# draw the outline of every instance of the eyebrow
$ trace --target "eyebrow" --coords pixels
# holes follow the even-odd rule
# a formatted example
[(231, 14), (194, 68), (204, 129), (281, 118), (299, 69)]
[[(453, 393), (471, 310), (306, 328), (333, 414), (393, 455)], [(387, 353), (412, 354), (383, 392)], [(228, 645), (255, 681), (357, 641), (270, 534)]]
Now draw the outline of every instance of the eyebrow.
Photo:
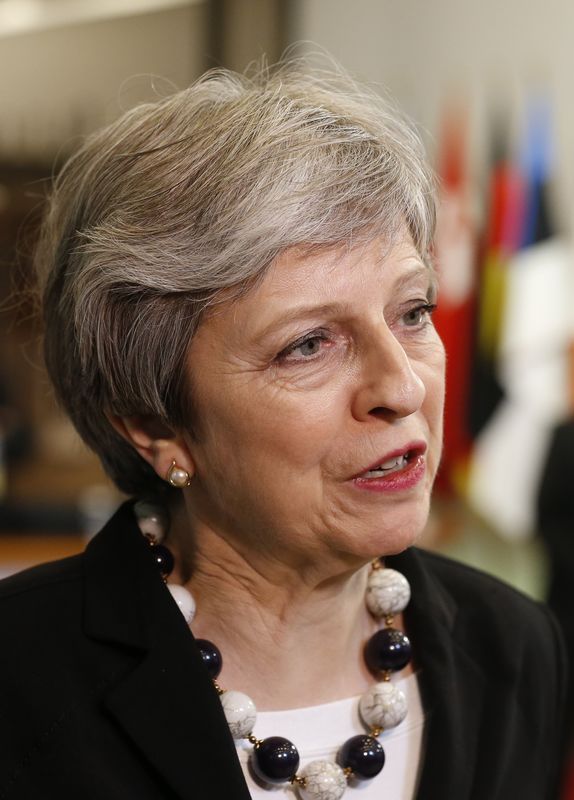
[(436, 272), (433, 268), (421, 262), (417, 262), (417, 266), (402, 275), (394, 282), (392, 289), (395, 291), (399, 291), (407, 287), (417, 279), (420, 277), (428, 278), (430, 282), (430, 286), (433, 291), (436, 291), (438, 280)]
[[(264, 337), (271, 331), (275, 331), (284, 326), (301, 320), (312, 315), (343, 315), (348, 313), (353, 307), (347, 303), (336, 302), (318, 305), (300, 306), (287, 311), (279, 318), (270, 323), (257, 333), (258, 340)], [(431, 291), (435, 294), (437, 286), (437, 278), (435, 270), (422, 263), (417, 263), (417, 266), (399, 277), (392, 286), (392, 291), (401, 291), (421, 277), (429, 278)]]
[(278, 319), (274, 320), (257, 333), (257, 338), (259, 339), (264, 337), (272, 331), (276, 331), (290, 323), (297, 322), (312, 315), (326, 316), (331, 315), (342, 315), (348, 313), (350, 307), (348, 304), (334, 303), (326, 303), (328, 304), (304, 306), (295, 308), (287, 312)]

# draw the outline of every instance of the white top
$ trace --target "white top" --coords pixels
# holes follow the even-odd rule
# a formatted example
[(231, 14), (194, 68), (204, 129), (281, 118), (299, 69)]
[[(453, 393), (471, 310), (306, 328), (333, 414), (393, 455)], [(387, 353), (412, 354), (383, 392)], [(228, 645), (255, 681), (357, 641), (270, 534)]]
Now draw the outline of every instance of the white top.
[[(260, 740), (270, 736), (282, 736), (293, 742), (297, 748), (301, 759), (300, 770), (310, 761), (318, 759), (334, 760), (341, 745), (353, 735), (367, 733), (358, 713), (359, 696), (321, 705), (285, 711), (258, 712), (254, 733)], [(382, 772), (374, 778), (354, 784), (344, 796), (358, 800), (380, 800), (385, 797), (391, 800), (413, 800), (417, 786), (420, 765), (424, 717), (416, 674), (392, 681), (407, 695), (408, 711), (406, 719), (395, 728), (384, 732), (379, 738), (387, 757)], [(261, 788), (255, 782), (248, 767), (248, 760), (253, 746), (245, 740), (239, 740), (236, 744), (239, 757), (250, 792), (253, 800), (280, 800), (287, 798), (294, 800), (297, 790), (288, 783), (270, 788)]]

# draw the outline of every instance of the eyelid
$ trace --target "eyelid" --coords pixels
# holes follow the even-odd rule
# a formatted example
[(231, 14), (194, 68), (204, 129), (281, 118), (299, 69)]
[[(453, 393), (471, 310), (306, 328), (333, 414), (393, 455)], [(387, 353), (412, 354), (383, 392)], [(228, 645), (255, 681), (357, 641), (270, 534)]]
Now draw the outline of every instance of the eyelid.
[(410, 302), (408, 305), (407, 314), (408, 311), (425, 310), (432, 314), (437, 307), (437, 304), (434, 299), (421, 299)]
[(280, 359), (284, 358), (306, 342), (311, 339), (319, 338), (325, 341), (327, 341), (329, 337), (327, 331), (324, 329), (318, 328), (320, 329), (313, 329), (302, 335), (284, 348), (277, 354), (276, 358)]
[[(332, 336), (332, 332), (324, 328), (314, 328), (304, 333), (277, 353), (274, 360), (279, 361), (283, 360), (299, 347), (311, 339), (317, 338), (328, 342)], [(436, 288), (432, 283), (427, 294), (427, 297), (418, 299), (412, 302), (406, 313), (418, 310), (423, 310), (428, 312), (430, 317), (437, 307), (436, 300)]]
[[(436, 308), (436, 304), (420, 300), (412, 302), (397, 318), (397, 321), (400, 320), (400, 324), (413, 331), (418, 331), (432, 323), (432, 315)], [(415, 319), (408, 323), (407, 319), (412, 315), (416, 315)]]
[(418, 302), (411, 307), (406, 313), (414, 312), (419, 311), (423, 311), (428, 312), (429, 316), (437, 309), (437, 304), (432, 302), (424, 301), (426, 302)]

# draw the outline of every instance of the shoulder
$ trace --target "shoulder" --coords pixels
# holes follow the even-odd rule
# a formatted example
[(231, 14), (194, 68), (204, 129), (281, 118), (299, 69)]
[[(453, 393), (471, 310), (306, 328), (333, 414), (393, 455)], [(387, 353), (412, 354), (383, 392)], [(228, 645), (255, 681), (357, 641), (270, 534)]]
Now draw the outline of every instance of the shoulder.
[(538, 625), (544, 628), (554, 628), (554, 618), (544, 604), (529, 597), (502, 580), (478, 569), (450, 558), (426, 550), (416, 549), (416, 556), (425, 571), (455, 603), (458, 615), (465, 619), (477, 620), (482, 618), (492, 624), (496, 619), (506, 628), (512, 625)]
[(82, 568), (83, 554), (45, 563), (32, 567), (0, 580), (0, 607), (19, 602), (24, 605), (29, 601), (37, 604), (39, 594), (47, 597), (72, 591), (82, 578)]
[[(11, 652), (13, 662), (17, 651), (28, 646), (32, 641), (40, 650), (54, 644), (64, 629), (79, 628), (82, 590), (82, 555), (40, 565), (16, 574), (0, 581), (0, 638), (12, 641)], [(22, 631), (27, 631), (27, 635), (22, 637)], [(1, 662), (6, 666), (6, 657)]]
[(78, 580), (81, 576), (83, 554), (73, 556), (37, 565), (0, 580), (0, 602), (5, 599), (30, 592), (45, 589), (49, 589), (60, 584)]
[(545, 680), (553, 680), (561, 688), (565, 683), (566, 659), (561, 632), (553, 615), (546, 605), (527, 596), (501, 580), (470, 566), (431, 552), (417, 549), (415, 556), (453, 610), (453, 635), (488, 671), (495, 670), (512, 674), (536, 673)]
[(103, 538), (105, 555), (108, 562), (113, 564), (115, 553), (114, 539), (121, 531), (125, 517), (130, 513), (130, 503), (125, 503), (107, 523), (103, 529), (90, 540), (85, 551), (73, 556), (37, 565), (0, 580), (0, 627), (5, 616), (7, 607), (25, 609), (31, 605), (39, 612), (44, 608), (54, 603), (69, 603), (74, 595), (81, 597), (84, 591), (84, 586), (87, 570), (87, 555), (94, 545), (98, 546)]
[(454, 599), (462, 609), (477, 609), (484, 611), (490, 609), (498, 613), (503, 611), (520, 616), (532, 614), (537, 615), (545, 608), (542, 604), (532, 599), (502, 580), (469, 565), (430, 551), (414, 548), (414, 553), (423, 567)]
[[(404, 615), (411, 613), (413, 647), (417, 645), (423, 695), (430, 708), (439, 696), (447, 704), (456, 698), (456, 707), (453, 712), (457, 727), (457, 744), (465, 741), (465, 724), (475, 738), (479, 729), (489, 734), (477, 737), (475, 777), (478, 795), (488, 797), (522, 796), (552, 798), (563, 733), (563, 712), (567, 679), (566, 659), (561, 635), (552, 614), (544, 605), (524, 595), (497, 578), (443, 556), (414, 548), (397, 557), (397, 568), (404, 567), (412, 586), (412, 599)], [(435, 716), (435, 731), (440, 731), (446, 711)], [(538, 758), (534, 762), (528, 755), (534, 752)]]

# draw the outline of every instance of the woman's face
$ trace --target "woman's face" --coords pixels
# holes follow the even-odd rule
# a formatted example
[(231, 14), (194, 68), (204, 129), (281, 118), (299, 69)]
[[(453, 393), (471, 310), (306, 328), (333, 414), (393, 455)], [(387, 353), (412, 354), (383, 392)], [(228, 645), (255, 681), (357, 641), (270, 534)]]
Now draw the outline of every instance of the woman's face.
[(426, 523), (431, 489), (441, 452), (445, 352), (429, 316), (434, 297), (434, 279), (408, 238), (389, 248), (380, 239), (355, 249), (335, 248), (310, 254), (296, 248), (283, 253), (259, 285), (241, 299), (225, 302), (204, 320), (191, 344), (188, 365), (196, 412), (192, 435), (185, 438), (196, 471), (189, 497), (193, 515), (242, 550), (280, 558), (282, 562), (303, 565), (306, 559), (334, 555), (351, 562), (400, 551), (414, 541)]

